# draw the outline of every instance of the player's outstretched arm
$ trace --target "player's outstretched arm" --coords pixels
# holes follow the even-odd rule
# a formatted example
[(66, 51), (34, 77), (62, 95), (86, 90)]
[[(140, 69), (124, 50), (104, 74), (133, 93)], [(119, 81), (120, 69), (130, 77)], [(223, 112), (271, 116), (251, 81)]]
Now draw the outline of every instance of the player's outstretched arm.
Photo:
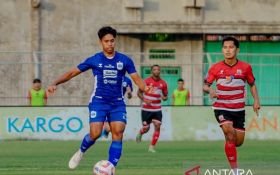
[(77, 68), (72, 68), (71, 70), (62, 75), (51, 84), (48, 88), (49, 89), (47, 89), (49, 93), (54, 93), (56, 91), (57, 87), (57, 85), (61, 84), (68, 81), (74, 77), (80, 74), (82, 72)]
[(259, 113), (260, 112), (258, 112), (260, 108), (260, 103), (257, 89), (255, 84), (251, 86), (250, 85), (250, 90), (252, 95), (254, 99), (253, 109), (254, 111), (257, 115), (258, 117)]
[(138, 74), (139, 73), (134, 73), (130, 74), (130, 76), (131, 78), (141, 91), (144, 92), (148, 90), (145, 85), (144, 81), (142, 79)]

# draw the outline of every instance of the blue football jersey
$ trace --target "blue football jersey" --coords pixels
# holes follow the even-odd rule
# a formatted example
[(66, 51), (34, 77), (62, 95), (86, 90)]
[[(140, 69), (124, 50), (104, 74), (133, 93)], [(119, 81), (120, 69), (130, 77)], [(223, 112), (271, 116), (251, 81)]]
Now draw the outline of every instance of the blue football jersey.
[(126, 72), (129, 74), (135, 73), (136, 71), (133, 61), (127, 56), (116, 51), (114, 58), (110, 59), (105, 56), (102, 51), (88, 58), (83, 62), (76, 67), (83, 72), (91, 68), (94, 78), (94, 89), (90, 101), (91, 103), (93, 99), (98, 99), (106, 101), (118, 101), (123, 100), (123, 84), (125, 77)]
[(126, 76), (124, 77), (123, 86), (123, 95), (125, 95), (127, 88), (128, 87), (130, 87), (132, 93), (133, 89), (133, 88), (131, 80)]

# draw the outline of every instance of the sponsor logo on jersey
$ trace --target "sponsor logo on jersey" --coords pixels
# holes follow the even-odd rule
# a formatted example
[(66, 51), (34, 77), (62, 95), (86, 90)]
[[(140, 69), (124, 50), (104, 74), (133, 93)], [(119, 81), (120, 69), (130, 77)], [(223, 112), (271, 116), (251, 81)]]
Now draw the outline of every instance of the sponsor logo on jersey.
[(230, 75), (232, 76), (226, 76), (226, 83), (231, 83), (234, 78), (234, 76)]
[(113, 65), (110, 64), (108, 65), (103, 66), (106, 68), (115, 68)]
[(118, 71), (116, 70), (103, 70), (103, 78), (117, 78), (117, 75)]
[(98, 67), (101, 68), (102, 68), (102, 63), (99, 63)]
[(118, 70), (122, 70), (123, 68), (123, 63), (119, 61), (118, 63), (117, 61), (117, 68)]
[(103, 82), (105, 84), (117, 84), (117, 81), (115, 80), (110, 80), (104, 79)]

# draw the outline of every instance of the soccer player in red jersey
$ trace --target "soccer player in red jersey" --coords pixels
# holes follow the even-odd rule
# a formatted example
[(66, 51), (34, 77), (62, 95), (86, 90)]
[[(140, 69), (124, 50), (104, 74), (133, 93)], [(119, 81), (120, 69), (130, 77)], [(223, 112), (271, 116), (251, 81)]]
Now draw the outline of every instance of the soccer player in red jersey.
[[(233, 37), (225, 37), (222, 42), (222, 52), (224, 56), (224, 60), (217, 63), (212, 66), (209, 70), (207, 75), (205, 79), (205, 83), (203, 88), (204, 92), (209, 93), (211, 98), (215, 98), (215, 102), (213, 103), (213, 107), (216, 119), (219, 123), (222, 130), (225, 136), (225, 153), (231, 167), (236, 173), (238, 172), (237, 155), (236, 147), (243, 145), (245, 134), (244, 121), (245, 123), (245, 104), (246, 92), (245, 88), (246, 82), (250, 85), (250, 90), (252, 95), (254, 99), (253, 108), (258, 117), (258, 111), (260, 108), (260, 104), (257, 89), (255, 83), (255, 79), (252, 70), (251, 65), (245, 62), (241, 61), (237, 59), (237, 55), (239, 51), (239, 41)], [(214, 81), (216, 81), (216, 90), (211, 88), (211, 86)]]
[(168, 92), (167, 83), (163, 80), (160, 77), (160, 66), (158, 65), (154, 65), (151, 67), (152, 75), (152, 76), (144, 80), (146, 85), (150, 90), (144, 93), (140, 89), (138, 92), (138, 96), (142, 101), (142, 108), (141, 112), (142, 120), (142, 127), (136, 137), (136, 140), (138, 143), (141, 142), (142, 135), (148, 132), (150, 128), (150, 124), (153, 123), (154, 125), (154, 132), (152, 140), (150, 145), (148, 151), (154, 153), (156, 152), (154, 148), (158, 140), (160, 133), (160, 129), (162, 121), (161, 99), (162, 100), (167, 100), (168, 96)]

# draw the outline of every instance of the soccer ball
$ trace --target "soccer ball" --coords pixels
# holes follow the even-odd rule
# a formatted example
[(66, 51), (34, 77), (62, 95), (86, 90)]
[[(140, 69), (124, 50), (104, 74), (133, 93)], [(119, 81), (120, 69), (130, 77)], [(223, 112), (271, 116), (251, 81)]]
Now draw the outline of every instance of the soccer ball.
[(110, 162), (106, 160), (102, 160), (98, 162), (94, 165), (93, 170), (93, 175), (115, 175), (115, 169), (114, 165)]

